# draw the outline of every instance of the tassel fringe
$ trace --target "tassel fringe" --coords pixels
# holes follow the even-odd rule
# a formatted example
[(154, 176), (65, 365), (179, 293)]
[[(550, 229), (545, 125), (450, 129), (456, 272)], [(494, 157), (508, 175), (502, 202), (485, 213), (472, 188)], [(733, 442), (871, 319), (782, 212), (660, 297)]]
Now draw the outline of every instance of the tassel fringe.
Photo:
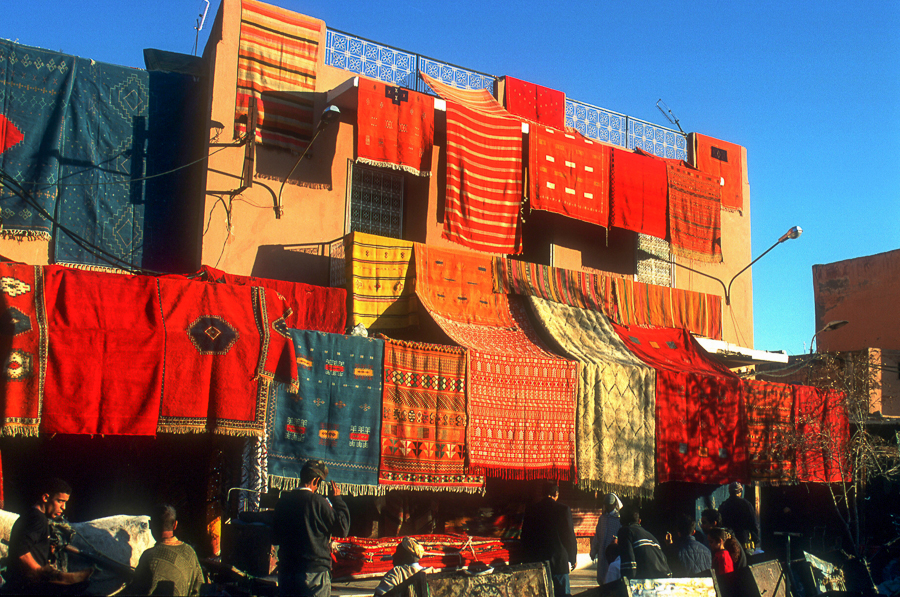
[(409, 166), (396, 164), (389, 162), (384, 162), (362, 158), (357, 158), (356, 162), (361, 164), (395, 170), (400, 170), (417, 176), (426, 177), (431, 177), (431, 171), (422, 171)]

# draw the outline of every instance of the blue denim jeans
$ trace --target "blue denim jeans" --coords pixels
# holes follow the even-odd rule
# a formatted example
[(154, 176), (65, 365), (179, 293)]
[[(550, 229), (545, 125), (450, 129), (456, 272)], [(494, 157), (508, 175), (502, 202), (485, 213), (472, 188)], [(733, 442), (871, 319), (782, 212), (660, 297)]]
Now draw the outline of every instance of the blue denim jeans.
[(569, 573), (564, 574), (555, 574), (551, 576), (554, 592), (554, 597), (565, 597), (570, 595), (570, 590)]
[(279, 586), (279, 594), (285, 596), (314, 597), (331, 597), (331, 576), (329, 571), (322, 572), (308, 572), (280, 573), (278, 578)]

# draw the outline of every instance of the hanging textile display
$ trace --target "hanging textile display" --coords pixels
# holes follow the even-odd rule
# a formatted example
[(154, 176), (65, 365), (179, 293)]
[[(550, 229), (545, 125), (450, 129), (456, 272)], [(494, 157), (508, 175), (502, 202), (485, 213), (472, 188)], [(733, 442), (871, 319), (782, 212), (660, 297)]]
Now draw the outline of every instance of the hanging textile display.
[[(522, 135), (521, 122), (511, 118), (487, 91), (472, 92), (457, 90), (420, 73), (425, 82), (439, 95), (447, 99), (447, 151), (446, 197), (443, 218), (442, 237), (476, 250), (494, 253), (517, 254), (522, 252), (520, 210), (523, 198), (522, 177)], [(465, 99), (472, 94), (473, 100)]]
[(415, 247), (416, 293), (429, 304), (429, 309), (449, 319), (464, 323), (511, 328), (515, 325), (509, 312), (508, 299), (493, 292), (492, 269), (492, 257), (472, 252), (438, 249), (417, 243)]
[(536, 320), (549, 336), (555, 340), (567, 355), (581, 363), (577, 395), (576, 426), (576, 451), (579, 488), (587, 491), (615, 492), (620, 495), (651, 497), (655, 484), (656, 417), (655, 398), (656, 372), (628, 350), (604, 314), (561, 304), (532, 296), (527, 299)]
[(758, 380), (744, 380), (742, 384), (747, 420), (748, 446), (748, 459), (750, 480), (774, 485), (793, 482), (795, 476), (794, 407), (794, 389), (788, 384)]
[(265, 145), (287, 150), (299, 154), (307, 147), (313, 135), (314, 107), (312, 96), (315, 91), (319, 46), (323, 22), (290, 11), (253, 0), (242, 0), (239, 44), (235, 122), (235, 136), (246, 134), (251, 98), (255, 98), (257, 111), (256, 141)]
[[(128, 276), (76, 270), (48, 265), (45, 269), (45, 297), (50, 335), (41, 432), (53, 434), (156, 435), (159, 415), (167, 337), (163, 329), (157, 279), (149, 276)], [(193, 382), (187, 392), (196, 392), (199, 387)]]
[(746, 419), (743, 410), (740, 379), (727, 368), (709, 358), (687, 331), (678, 329), (626, 327), (612, 324), (627, 347), (643, 361), (656, 369), (656, 400), (657, 478), (659, 482), (676, 481), (722, 484), (748, 478)]
[(796, 428), (799, 438), (797, 454), (797, 482), (835, 483), (849, 481), (852, 473), (849, 456), (850, 431), (848, 414), (846, 408), (846, 394), (840, 391), (809, 386), (793, 385)]
[(265, 492), (268, 486), (267, 461), (267, 449), (265, 435), (245, 438), (241, 460), (241, 489), (247, 490), (238, 492), (238, 512), (259, 512), (261, 494)]
[(508, 76), (503, 77), (505, 92), (505, 108), (512, 114), (523, 118), (532, 122), (562, 130), (565, 128), (565, 93)]
[(282, 490), (299, 487), (301, 467), (309, 459), (321, 459), (330, 469), (328, 481), (337, 483), (343, 492), (373, 495), (385, 490), (378, 487), (379, 439), (381, 434), (384, 340), (298, 330), (290, 330), (295, 349), (300, 388), (296, 395), (290, 394), (279, 384), (274, 385), (275, 419), (269, 440), (269, 482), (271, 487)]
[(667, 162), (669, 240), (675, 253), (687, 258), (714, 263), (722, 263), (721, 218), (721, 191), (717, 180), (706, 174), (694, 169)]
[[(566, 481), (575, 475), (574, 435), (577, 363), (560, 358), (546, 349), (527, 319), (523, 305), (508, 300), (505, 295), (493, 294), (490, 300), (496, 313), (491, 317), (487, 305), (474, 306), (472, 298), (487, 296), (491, 288), (491, 277), (460, 277), (453, 270), (445, 279), (434, 275), (417, 277), (416, 291), (418, 298), (434, 320), (451, 339), (468, 350), (467, 398), (469, 465), (470, 474), (516, 479), (555, 478)], [(416, 245), (417, 271), (453, 265), (457, 253)], [(491, 267), (490, 257), (472, 254), (466, 268)], [(472, 289), (456, 299), (459, 288)]]
[(256, 287), (190, 281), (173, 278), (157, 278), (165, 330), (166, 356), (162, 403), (159, 413), (159, 431), (178, 433), (209, 431), (227, 435), (248, 436), (263, 435), (269, 386), (272, 381), (286, 383), (293, 392), (297, 389), (297, 376), (293, 346), (284, 321), (289, 308), (284, 300), (273, 290)]
[(493, 263), (494, 292), (538, 297), (575, 307), (601, 311), (613, 321), (623, 325), (670, 327), (685, 329), (702, 336), (718, 339), (722, 338), (722, 297), (698, 292), (637, 282), (624, 278), (564, 269), (497, 257)]
[[(29, 198), (47, 213), (54, 214), (58, 193), (60, 156), (67, 155), (63, 150), (65, 120), (76, 74), (76, 57), (0, 40), (0, 115), (6, 123), (2, 143), (7, 146), (0, 156), (0, 169), (15, 176), (27, 192)], [(3, 206), (3, 226), (0, 236), (8, 238), (50, 240), (50, 221), (33, 205), (16, 194), (8, 184), (0, 185), (0, 200)]]
[(605, 227), (609, 227), (609, 197), (610, 147), (588, 139), (578, 133), (552, 129), (534, 124), (529, 131), (529, 197), (531, 208), (560, 214), (571, 218)]
[(208, 281), (246, 286), (258, 286), (274, 290), (286, 300), (292, 314), (284, 318), (287, 327), (297, 329), (306, 329), (334, 333), (343, 333), (346, 329), (347, 320), (346, 307), (346, 289), (323, 287), (301, 283), (232, 274), (205, 265), (200, 268), (199, 273), (206, 274)]
[(414, 281), (414, 269), (410, 267), (413, 251), (413, 243), (406, 241), (353, 231), (345, 240), (348, 245), (347, 275), (350, 295), (350, 315), (349, 328), (361, 323), (369, 329), (394, 329), (418, 325)]
[(664, 161), (622, 149), (611, 148), (609, 225), (660, 238), (666, 239), (667, 225), (667, 182), (666, 165)]
[(723, 300), (721, 296), (633, 281), (629, 279), (609, 276), (609, 280), (614, 290), (617, 316), (612, 318), (617, 323), (640, 326), (671, 327), (687, 330), (698, 335), (715, 339), (722, 339), (722, 304)]
[(384, 361), (384, 380), (379, 484), (388, 488), (484, 493), (484, 476), (466, 474), (466, 350), (456, 347), (386, 339)]
[(44, 295), (45, 289), (43, 270), (40, 266), (32, 266), (5, 262), (0, 264), (0, 356), (3, 360), (4, 374), (0, 389), (0, 436), (38, 436), (42, 405), (45, 393), (45, 380), (48, 357), (48, 334)]
[(743, 169), (743, 148), (739, 145), (723, 141), (704, 135), (691, 132), (690, 139), (692, 147), (693, 165), (701, 171), (713, 177), (721, 185), (721, 206), (726, 209), (739, 212), (743, 210), (743, 188), (746, 176)]
[(430, 176), (431, 172), (434, 126), (434, 98), (405, 88), (387, 85), (381, 82), (360, 78), (358, 90), (357, 161), (368, 165), (402, 170), (418, 176)]

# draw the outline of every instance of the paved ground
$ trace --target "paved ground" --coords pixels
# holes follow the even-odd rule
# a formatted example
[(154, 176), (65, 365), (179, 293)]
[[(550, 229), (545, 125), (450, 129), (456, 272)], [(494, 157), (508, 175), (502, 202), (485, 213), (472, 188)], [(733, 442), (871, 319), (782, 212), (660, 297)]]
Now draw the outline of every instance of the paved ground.
[[(596, 566), (588, 561), (581, 565), (586, 556), (579, 557), (580, 566), (570, 575), (570, 589), (573, 596), (579, 595), (592, 588), (596, 587)], [(360, 580), (340, 582), (334, 582), (332, 586), (332, 596), (372, 596), (375, 588), (379, 584), (380, 578), (370, 580)]]

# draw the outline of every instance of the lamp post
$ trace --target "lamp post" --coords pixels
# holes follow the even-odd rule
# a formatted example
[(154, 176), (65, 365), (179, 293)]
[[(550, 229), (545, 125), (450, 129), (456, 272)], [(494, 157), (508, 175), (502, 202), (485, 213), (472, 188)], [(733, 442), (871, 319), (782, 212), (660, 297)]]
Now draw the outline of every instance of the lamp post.
[[(802, 233), (802, 228), (799, 226), (794, 226), (779, 238), (774, 244), (739, 271), (732, 277), (727, 286), (723, 281), (716, 277), (684, 265), (675, 261), (668, 261), (672, 264), (692, 272), (719, 282), (723, 289), (726, 303), (726, 305), (730, 305), (730, 293), (731, 287), (736, 278), (748, 269), (777, 246), (785, 241), (798, 238)], [(658, 259), (658, 257), (654, 256), (653, 257)]]
[(810, 343), (810, 354), (814, 353), (813, 352), (813, 343), (819, 334), (826, 332), (832, 331), (846, 325), (850, 322), (846, 320), (835, 320), (828, 323), (821, 329), (816, 332), (812, 337)]
[(281, 201), (282, 192), (287, 181), (302, 161), (313, 144), (321, 132), (333, 121), (338, 119), (341, 113), (339, 108), (334, 105), (328, 105), (324, 110), (321, 116), (314, 135), (305, 149), (281, 184), (276, 200), (275, 210), (277, 220), (283, 213), (283, 207)]

